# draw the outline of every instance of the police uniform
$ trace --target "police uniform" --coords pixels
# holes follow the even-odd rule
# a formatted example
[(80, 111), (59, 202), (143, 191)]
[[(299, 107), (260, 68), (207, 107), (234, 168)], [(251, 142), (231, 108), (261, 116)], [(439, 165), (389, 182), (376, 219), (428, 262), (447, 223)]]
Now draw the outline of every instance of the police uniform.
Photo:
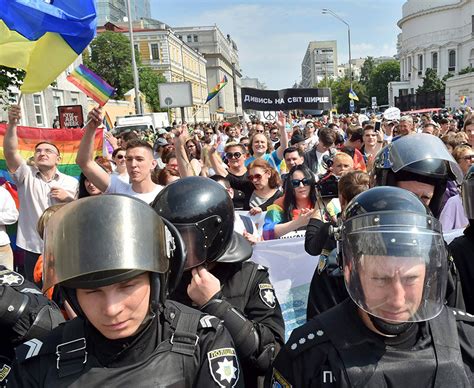
[(464, 230), (464, 235), (455, 239), (450, 243), (449, 248), (457, 268), (462, 288), (462, 291), (466, 308), (466, 311), (472, 314), (474, 313), (474, 288), (473, 284), (474, 274), (474, 266), (472, 262), (472, 252), (474, 252), (474, 227), (471, 225)]
[(352, 300), (348, 300), (318, 316), (301, 327), (294, 330), (285, 347), (280, 351), (266, 380), (266, 387), (363, 387), (371, 388), (390, 387), (418, 388), (427, 387), (474, 387), (474, 316), (459, 310), (444, 307), (439, 316), (426, 322), (416, 323), (402, 335), (390, 338), (378, 335), (367, 328), (362, 321)]
[[(260, 386), (263, 382), (263, 377), (270, 366), (276, 354), (284, 342), (284, 323), (280, 307), (273, 287), (270, 282), (267, 268), (249, 261), (238, 263), (218, 263), (210, 272), (220, 280), (222, 290), (200, 310), (223, 319), (225, 325), (232, 335), (242, 366), (246, 387), (257, 387), (260, 379)], [(184, 273), (182, 280), (177, 290), (170, 298), (188, 305), (193, 304), (187, 293), (187, 287), (191, 280), (191, 271)]]
[(24, 341), (28, 341), (32, 344), (39, 340), (33, 338), (42, 338), (48, 334), (51, 330), (64, 320), (59, 310), (55, 304), (47, 299), (33, 283), (25, 280), (23, 276), (0, 265), (0, 329), (1, 333), (0, 338), (0, 387), (5, 387), (10, 376), (11, 366), (14, 356), (14, 347), (20, 344)]
[(36, 340), (32, 343), (27, 343), (17, 348), (17, 358), (9, 384), (12, 387), (100, 387), (243, 387), (243, 378), (231, 337), (216, 317), (204, 314), (175, 302), (167, 301), (163, 312), (158, 316), (154, 316), (144, 323), (145, 327), (138, 335), (121, 340), (109, 340), (103, 336), (91, 325), (81, 318), (66, 322), (53, 331), (44, 341)]

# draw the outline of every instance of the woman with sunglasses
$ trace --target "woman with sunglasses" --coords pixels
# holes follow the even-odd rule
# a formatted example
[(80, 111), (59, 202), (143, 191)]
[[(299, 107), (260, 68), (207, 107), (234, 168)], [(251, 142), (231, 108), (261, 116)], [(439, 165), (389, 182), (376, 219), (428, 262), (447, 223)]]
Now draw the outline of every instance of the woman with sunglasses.
[(129, 177), (126, 166), (126, 160), (125, 156), (126, 154), (126, 150), (121, 148), (118, 148), (113, 151), (112, 155), (112, 159), (116, 167), (113, 173), (113, 174), (118, 175), (119, 179), (126, 183), (129, 183)]
[(252, 216), (267, 210), (267, 207), (271, 205), (277, 199), (283, 195), (282, 191), (280, 189), (281, 179), (277, 171), (273, 168), (264, 159), (255, 159), (248, 167), (248, 180), (253, 184), (254, 188), (249, 201), (249, 212)]
[(251, 155), (245, 162), (245, 166), (249, 166), (254, 160), (261, 158), (270, 164), (275, 170), (279, 171), (280, 165), (283, 158), (283, 152), (288, 146), (288, 137), (285, 126), (285, 117), (284, 113), (280, 111), (276, 123), (280, 136), (280, 145), (277, 150), (272, 150), (271, 140), (264, 134), (264, 129), (261, 124), (257, 125), (255, 132), (251, 137), (249, 143), (249, 151)]
[(317, 201), (314, 176), (310, 169), (303, 165), (296, 165), (290, 171), (287, 179), (285, 183), (285, 193), (283, 197), (277, 199), (273, 204), (268, 207), (263, 228), (263, 238), (267, 240), (279, 238), (289, 232), (298, 230), (305, 229), (313, 213)]

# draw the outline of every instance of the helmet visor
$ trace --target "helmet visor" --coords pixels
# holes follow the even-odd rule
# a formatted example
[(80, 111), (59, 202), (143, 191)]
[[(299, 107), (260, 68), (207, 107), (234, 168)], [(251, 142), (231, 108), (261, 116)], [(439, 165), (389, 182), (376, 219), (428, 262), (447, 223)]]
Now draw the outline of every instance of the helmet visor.
[(439, 161), (446, 161), (450, 171), (451, 179), (456, 179), (457, 183), (461, 183), (463, 176), (462, 171), (457, 163), (441, 140), (435, 136), (427, 134), (414, 134), (399, 138), (391, 144), (389, 161), (392, 171), (396, 173), (401, 170), (420, 161), (433, 165), (431, 171), (424, 171), (424, 175), (431, 175), (435, 178), (441, 177), (445, 175), (445, 171), (441, 171)]
[[(351, 224), (343, 233), (342, 246), (344, 265), (344, 278), (349, 295), (358, 306), (369, 314), (386, 321), (395, 323), (424, 321), (436, 317), (441, 311), (446, 291), (447, 269), (447, 256), (443, 238), (438, 229), (437, 220), (421, 215), (397, 215), (390, 211), (391, 215), (381, 215), (378, 222), (383, 221), (385, 225), (373, 225), (363, 228), (355, 228)], [(360, 225), (363, 218), (373, 219), (373, 215), (354, 218), (354, 221)], [(403, 218), (409, 219), (403, 227)], [(430, 224), (435, 226), (430, 228)]]

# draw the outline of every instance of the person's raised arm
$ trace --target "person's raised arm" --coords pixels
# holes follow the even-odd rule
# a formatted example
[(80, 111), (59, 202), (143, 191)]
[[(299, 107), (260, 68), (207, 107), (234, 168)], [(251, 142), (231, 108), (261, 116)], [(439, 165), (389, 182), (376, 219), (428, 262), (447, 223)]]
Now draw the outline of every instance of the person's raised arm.
[(10, 172), (14, 173), (23, 162), (23, 159), (20, 154), (18, 150), (17, 123), (18, 124), (21, 118), (21, 109), (19, 105), (12, 105), (8, 112), (8, 123), (3, 143), (4, 154), (7, 166)]
[(276, 124), (278, 128), (280, 135), (280, 145), (278, 149), (277, 150), (277, 155), (280, 160), (283, 160), (283, 153), (286, 148), (288, 148), (288, 135), (286, 131), (286, 125), (285, 127), (286, 122), (284, 112), (280, 111), (277, 118)]
[(186, 144), (186, 140), (188, 136), (188, 132), (187, 125), (183, 124), (179, 129), (179, 135), (175, 137), (175, 147), (178, 166), (179, 173), (181, 178), (193, 176), (197, 176), (190, 162), (185, 149)]
[(223, 164), (218, 155), (216, 151), (221, 141), (219, 137), (218, 139), (215, 143), (210, 146), (208, 155), (212, 166), (216, 174), (225, 177), (228, 175), (228, 171), (224, 168)]
[(102, 120), (101, 108), (94, 108), (88, 115), (88, 120), (85, 128), (83, 137), (81, 140), (76, 159), (76, 163), (77, 163), (88, 180), (102, 192), (106, 191), (110, 183), (110, 175), (97, 164), (93, 159), (96, 128), (101, 124)]

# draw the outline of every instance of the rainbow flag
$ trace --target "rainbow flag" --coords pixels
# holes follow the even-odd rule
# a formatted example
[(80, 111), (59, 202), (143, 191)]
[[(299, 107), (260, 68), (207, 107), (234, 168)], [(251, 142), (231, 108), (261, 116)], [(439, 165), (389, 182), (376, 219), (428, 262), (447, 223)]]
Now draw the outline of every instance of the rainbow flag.
[(33, 93), (43, 90), (55, 80), (85, 49), (95, 36), (97, 15), (94, 0), (57, 0), (53, 1), (37, 0), (0, 0), (0, 65), (26, 70), (26, 76), (20, 89), (24, 93)]
[[(58, 168), (61, 172), (71, 176), (78, 177), (81, 172), (80, 168), (75, 162), (76, 157), (83, 134), (82, 129), (57, 129), (28, 127), (18, 126), (17, 130), (20, 154), (26, 160), (34, 155), (34, 146), (41, 141), (48, 141), (55, 144), (61, 152), (61, 159)], [(7, 170), (3, 149), (3, 140), (6, 129), (6, 124), (0, 124), (0, 177), (12, 182), (11, 178)], [(103, 132), (101, 128), (96, 130), (94, 146), (95, 156), (102, 156)]]
[(110, 117), (106, 111), (103, 120), (103, 124), (106, 129), (107, 132), (111, 132), (114, 127), (114, 126)]
[(110, 98), (115, 93), (115, 89), (88, 68), (81, 64), (72, 72), (67, 76), (67, 80), (72, 83), (101, 106), (105, 105)]
[(205, 103), (206, 103), (213, 99), (226, 84), (227, 84), (228, 80), (225, 74), (223, 78), (217, 85), (216, 85), (208, 95)]
[(462, 105), (467, 106), (469, 102), (469, 98), (466, 96), (460, 96), (460, 102)]

